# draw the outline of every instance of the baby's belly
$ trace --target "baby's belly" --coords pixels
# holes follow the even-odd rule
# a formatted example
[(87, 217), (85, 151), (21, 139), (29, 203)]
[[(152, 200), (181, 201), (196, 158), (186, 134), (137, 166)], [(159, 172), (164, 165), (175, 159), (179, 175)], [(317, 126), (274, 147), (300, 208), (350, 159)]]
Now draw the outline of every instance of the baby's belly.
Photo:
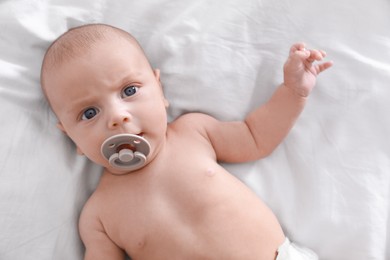
[[(222, 167), (216, 166), (200, 168), (201, 174), (196, 174), (187, 171), (187, 176), (177, 176), (170, 179), (169, 189), (160, 190), (159, 196), (152, 201), (145, 202), (145, 206), (150, 213), (144, 212), (140, 215), (144, 216), (140, 224), (144, 226), (136, 231), (127, 230), (122, 238), (129, 236), (126, 251), (136, 259), (236, 259), (274, 259), (277, 248), (284, 240), (284, 236), (276, 217), (260, 199), (241, 182), (225, 171)], [(134, 241), (134, 234), (138, 238)]]

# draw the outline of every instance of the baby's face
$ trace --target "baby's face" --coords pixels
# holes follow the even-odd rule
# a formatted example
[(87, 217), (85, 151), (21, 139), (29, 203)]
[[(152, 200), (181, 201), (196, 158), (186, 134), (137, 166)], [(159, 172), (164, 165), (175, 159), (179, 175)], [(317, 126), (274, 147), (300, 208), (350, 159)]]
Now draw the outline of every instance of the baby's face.
[(165, 135), (167, 125), (166, 104), (162, 91), (159, 76), (159, 71), (152, 70), (146, 58), (141, 51), (126, 41), (105, 41), (96, 45), (84, 55), (65, 63), (49, 72), (46, 78), (46, 91), (52, 107), (60, 122), (59, 127), (76, 143), (79, 154), (84, 154), (93, 161), (107, 168), (114, 173), (122, 173), (111, 168), (107, 160), (101, 155), (100, 148), (105, 139), (114, 135), (124, 133), (141, 135), (148, 140), (151, 146), (151, 152), (148, 158), (148, 162), (155, 156)]

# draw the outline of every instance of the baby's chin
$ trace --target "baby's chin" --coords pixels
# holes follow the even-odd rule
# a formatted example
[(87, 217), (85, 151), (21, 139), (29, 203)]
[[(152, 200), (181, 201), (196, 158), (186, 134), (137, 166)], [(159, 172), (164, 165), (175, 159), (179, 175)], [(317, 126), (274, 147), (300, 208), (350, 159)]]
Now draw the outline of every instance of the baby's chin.
[(125, 175), (130, 174), (134, 171), (124, 170), (122, 170), (116, 169), (112, 167), (109, 167), (105, 168), (105, 171), (110, 174), (115, 175)]
[(116, 167), (104, 165), (105, 172), (106, 172), (113, 175), (125, 175), (134, 173), (142, 169), (143, 167), (139, 169), (133, 170), (129, 170), (114, 168)]

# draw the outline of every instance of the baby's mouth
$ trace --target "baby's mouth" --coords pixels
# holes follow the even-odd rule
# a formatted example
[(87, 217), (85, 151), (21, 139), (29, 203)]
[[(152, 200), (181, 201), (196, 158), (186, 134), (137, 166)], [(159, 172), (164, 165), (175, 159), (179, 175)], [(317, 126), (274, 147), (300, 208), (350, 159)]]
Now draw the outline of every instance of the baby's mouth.
[(143, 136), (143, 132), (137, 135), (133, 134), (121, 134), (115, 135), (106, 139), (103, 143), (101, 147), (101, 152), (105, 159), (107, 159), (112, 167), (119, 170), (132, 171), (136, 170), (144, 166), (146, 162), (146, 158), (150, 152), (150, 145), (147, 140)]
[(130, 150), (134, 152), (136, 151), (136, 147), (134, 145), (128, 144), (121, 144), (123, 145), (119, 145), (116, 150), (116, 152), (120, 152), (121, 150), (126, 149)]
[[(141, 141), (135, 140), (133, 142), (129, 143), (125, 143), (117, 146), (116, 152), (119, 153), (121, 150), (126, 149), (130, 150), (134, 152), (138, 151), (137, 150), (136, 146), (134, 145), (137, 144)], [(143, 133), (139, 133), (141, 134), (136, 134), (135, 136), (143, 137)], [(115, 144), (113, 143), (111, 144), (109, 145), (111, 146), (115, 146)]]

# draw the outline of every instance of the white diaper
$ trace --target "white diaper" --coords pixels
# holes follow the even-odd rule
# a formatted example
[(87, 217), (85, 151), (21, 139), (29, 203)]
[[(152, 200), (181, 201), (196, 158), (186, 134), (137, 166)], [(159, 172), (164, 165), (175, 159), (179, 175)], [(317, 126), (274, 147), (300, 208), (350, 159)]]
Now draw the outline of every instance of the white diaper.
[(290, 241), (287, 237), (284, 242), (278, 249), (278, 254), (276, 260), (318, 260), (318, 256), (311, 250), (310, 249), (298, 246), (295, 244), (290, 242)]

